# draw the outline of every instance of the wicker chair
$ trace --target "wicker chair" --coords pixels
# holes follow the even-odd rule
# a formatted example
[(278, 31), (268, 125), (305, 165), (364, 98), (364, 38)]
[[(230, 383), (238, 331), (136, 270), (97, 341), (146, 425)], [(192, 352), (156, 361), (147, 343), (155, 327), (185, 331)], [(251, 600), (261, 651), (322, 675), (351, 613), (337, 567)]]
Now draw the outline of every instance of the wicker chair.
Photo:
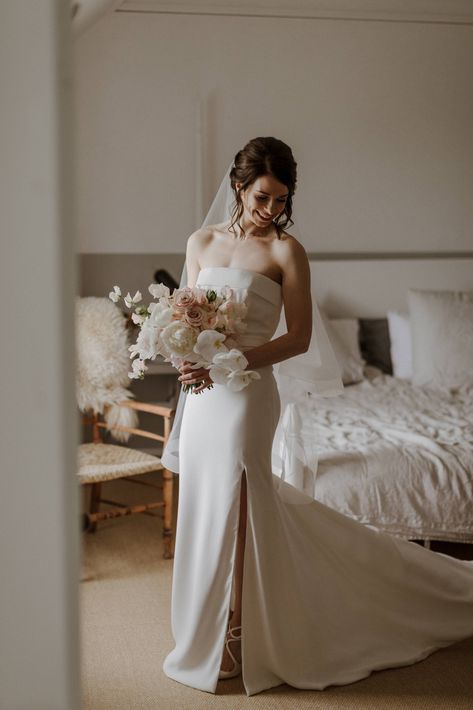
[[(164, 434), (162, 435), (139, 428), (116, 425), (112, 427), (101, 420), (99, 415), (92, 413), (84, 417), (84, 421), (92, 425), (93, 442), (79, 445), (79, 463), (78, 476), (81, 484), (90, 487), (89, 510), (83, 514), (83, 529), (89, 532), (96, 532), (97, 522), (138, 513), (156, 515), (153, 510), (161, 508), (162, 512), (157, 514), (163, 519), (163, 532), (164, 558), (169, 559), (173, 558), (173, 474), (163, 467), (159, 457), (127, 446), (104, 443), (101, 433), (103, 429), (116, 430), (162, 442), (163, 446), (169, 435), (174, 410), (167, 406), (126, 400), (118, 405), (159, 416), (164, 419)], [(102, 483), (116, 479), (120, 479), (161, 491), (159, 500), (131, 505), (102, 496)], [(162, 470), (162, 483), (141, 480), (137, 475)], [(100, 503), (105, 503), (116, 507), (100, 511)]]
[[(91, 489), (87, 512), (83, 514), (82, 522), (83, 530), (95, 533), (98, 523), (109, 519), (140, 513), (163, 517), (164, 558), (173, 558), (173, 527), (172, 523), (173, 477), (171, 472), (164, 468), (159, 457), (124, 445), (131, 434), (165, 444), (170, 432), (174, 409), (166, 404), (138, 402), (130, 398), (128, 372), (129, 368), (128, 339), (125, 320), (120, 310), (106, 298), (84, 298), (77, 301), (77, 331), (78, 365), (77, 389), (78, 403), (84, 415), (84, 422), (92, 425), (92, 442), (79, 445), (79, 457), (78, 476), (80, 484)], [(141, 504), (130, 504), (103, 497), (102, 493), (103, 483), (118, 479), (160, 490), (161, 494), (156, 501), (147, 501)], [(139, 427), (137, 412), (149, 413), (163, 418), (162, 435)], [(162, 470), (162, 484), (140, 479), (138, 475)], [(120, 444), (104, 442), (103, 434), (106, 429)], [(100, 510), (101, 502), (115, 507)]]

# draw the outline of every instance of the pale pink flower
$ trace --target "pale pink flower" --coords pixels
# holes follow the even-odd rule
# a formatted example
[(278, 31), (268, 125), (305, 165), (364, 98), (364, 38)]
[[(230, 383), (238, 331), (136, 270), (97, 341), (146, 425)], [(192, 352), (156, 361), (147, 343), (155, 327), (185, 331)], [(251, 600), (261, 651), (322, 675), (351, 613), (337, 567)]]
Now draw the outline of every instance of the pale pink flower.
[(196, 298), (192, 289), (188, 287), (184, 287), (184, 288), (176, 290), (174, 293), (174, 307), (178, 312), (186, 309), (195, 304)]
[(202, 321), (202, 327), (205, 329), (215, 329), (218, 323), (218, 314), (214, 311), (204, 313)]
[(202, 308), (196, 305), (192, 305), (191, 307), (187, 308), (184, 314), (184, 320), (190, 325), (194, 327), (198, 327), (202, 325), (203, 320), (204, 316), (204, 312)]

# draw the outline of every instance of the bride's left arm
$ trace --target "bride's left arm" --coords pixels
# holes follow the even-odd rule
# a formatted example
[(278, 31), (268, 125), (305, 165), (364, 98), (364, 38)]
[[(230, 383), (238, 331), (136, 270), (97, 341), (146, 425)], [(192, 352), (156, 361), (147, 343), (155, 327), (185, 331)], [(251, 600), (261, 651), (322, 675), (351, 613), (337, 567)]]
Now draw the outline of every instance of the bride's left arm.
[(281, 260), (282, 276), (282, 292), (283, 304), (287, 327), (287, 333), (264, 344), (245, 351), (244, 354), (248, 361), (247, 369), (249, 370), (277, 363), (301, 353), (306, 352), (309, 347), (312, 331), (312, 307), (309, 260), (304, 248), (295, 238), (291, 237), (283, 242), (284, 254)]

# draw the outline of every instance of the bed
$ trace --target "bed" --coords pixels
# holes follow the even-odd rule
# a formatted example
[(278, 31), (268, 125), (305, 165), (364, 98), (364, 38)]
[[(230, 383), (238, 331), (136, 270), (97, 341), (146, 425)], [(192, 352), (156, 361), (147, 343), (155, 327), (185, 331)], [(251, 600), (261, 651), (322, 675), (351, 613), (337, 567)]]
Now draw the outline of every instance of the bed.
[[(337, 293), (330, 282), (330, 299), (324, 293), (316, 300), (326, 312), (326, 325), (344, 375), (345, 389), (341, 396), (327, 398), (302, 395), (295, 401), (283, 403), (283, 412), (273, 445), (273, 470), (292, 484), (326, 505), (365, 524), (408, 539), (473, 542), (473, 260), (462, 260), (460, 270), (456, 264), (454, 280), (445, 277), (452, 265), (433, 264), (434, 278), (428, 268), (407, 262), (407, 283), (397, 283), (390, 293), (384, 288), (374, 308), (372, 292), (367, 293), (363, 305), (362, 278), (346, 279), (344, 283), (355, 283), (357, 316), (346, 306), (353, 303), (348, 293)], [(386, 284), (393, 263), (380, 264), (378, 271), (373, 263), (350, 265), (369, 274), (375, 273)], [(443, 274), (442, 289), (430, 288), (433, 281), (437, 286), (439, 273)], [(334, 303), (339, 304), (338, 313), (329, 312)], [(417, 288), (420, 273), (422, 278), (421, 288)], [(330, 263), (329, 273), (338, 267)]]

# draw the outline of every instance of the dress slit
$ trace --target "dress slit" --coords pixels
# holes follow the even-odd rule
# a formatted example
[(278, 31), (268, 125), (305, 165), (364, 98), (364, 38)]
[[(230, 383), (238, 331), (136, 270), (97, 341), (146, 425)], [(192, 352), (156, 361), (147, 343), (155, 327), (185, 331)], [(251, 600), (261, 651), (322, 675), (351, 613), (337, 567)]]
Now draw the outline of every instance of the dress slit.
[[(238, 543), (241, 521), (242, 493), (243, 479), (244, 474), (246, 478), (246, 509), (247, 513), (244, 545), (242, 565), (242, 575), (244, 579), (244, 564), (247, 540), (248, 516), (248, 480), (246, 466), (244, 466), (239, 475), (239, 484), (237, 496), (238, 504), (238, 512), (236, 524), (236, 532), (232, 554), (230, 580), (231, 578), (230, 593), (230, 597), (227, 606), (227, 612), (226, 614), (227, 624), (222, 646), (222, 659), (223, 655), (227, 628), (235, 608), (236, 594), (236, 571), (238, 552)], [(243, 635), (243, 614), (241, 623)]]

